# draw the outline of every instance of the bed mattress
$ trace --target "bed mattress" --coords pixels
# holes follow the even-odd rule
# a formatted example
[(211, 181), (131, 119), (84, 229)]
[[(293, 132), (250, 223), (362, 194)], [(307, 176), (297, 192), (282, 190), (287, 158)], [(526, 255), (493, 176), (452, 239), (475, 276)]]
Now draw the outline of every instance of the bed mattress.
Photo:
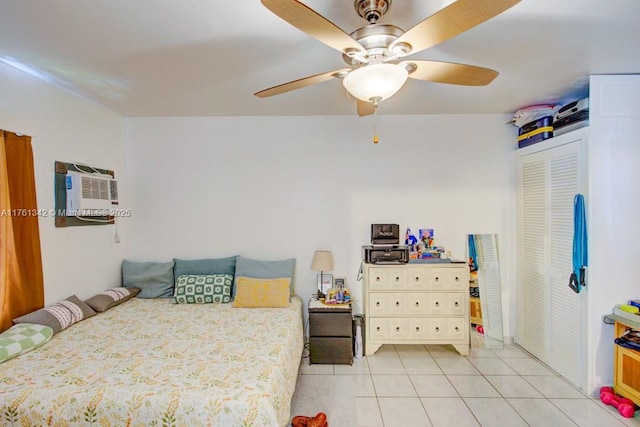
[(303, 344), (302, 303), (295, 296), (288, 308), (232, 308), (230, 304), (173, 304), (167, 299), (134, 299), (72, 326), (53, 337), (46, 345), (0, 365), (0, 424), (32, 425), (175, 426), (283, 426), (289, 423), (291, 398), (294, 391)]

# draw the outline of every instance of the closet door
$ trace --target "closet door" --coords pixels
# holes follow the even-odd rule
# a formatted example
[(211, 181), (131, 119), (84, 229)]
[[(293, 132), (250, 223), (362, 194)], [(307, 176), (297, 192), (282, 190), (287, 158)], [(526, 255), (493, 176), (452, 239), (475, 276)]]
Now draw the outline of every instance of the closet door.
[(576, 193), (585, 194), (584, 159), (582, 152), (583, 141), (579, 139), (571, 141), (567, 135), (568, 143), (537, 152), (528, 152), (519, 157), (518, 173), (519, 183), (519, 280), (518, 287), (519, 313), (517, 317), (518, 343), (527, 350), (579, 388), (586, 387), (586, 288), (578, 295), (567, 286), (572, 269), (573, 221), (573, 204)]

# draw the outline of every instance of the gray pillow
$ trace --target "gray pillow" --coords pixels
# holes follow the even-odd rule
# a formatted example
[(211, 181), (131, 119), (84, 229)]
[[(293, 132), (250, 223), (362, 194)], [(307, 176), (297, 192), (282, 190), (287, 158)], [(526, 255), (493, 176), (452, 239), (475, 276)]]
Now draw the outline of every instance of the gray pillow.
[(92, 308), (80, 300), (76, 295), (72, 295), (64, 300), (12, 320), (14, 324), (27, 323), (41, 325), (51, 327), (54, 335), (65, 329), (73, 324), (98, 314)]
[(236, 267), (236, 256), (213, 259), (204, 259), (190, 260), (174, 259), (175, 264), (174, 271), (175, 280), (182, 275), (200, 275), (227, 274), (234, 275)]
[[(294, 289), (293, 279), (295, 268), (295, 258), (272, 261), (265, 261), (247, 258), (237, 256), (236, 265), (235, 277), (242, 276), (252, 278), (272, 279), (281, 278), (291, 278), (291, 294), (294, 294)], [(235, 280), (232, 292), (232, 296), (235, 295)]]
[(135, 262), (124, 260), (122, 266), (123, 286), (127, 288), (140, 288), (141, 290), (136, 297), (141, 298), (168, 298), (173, 296), (174, 280), (173, 270), (174, 266), (174, 261), (164, 263), (156, 262)]

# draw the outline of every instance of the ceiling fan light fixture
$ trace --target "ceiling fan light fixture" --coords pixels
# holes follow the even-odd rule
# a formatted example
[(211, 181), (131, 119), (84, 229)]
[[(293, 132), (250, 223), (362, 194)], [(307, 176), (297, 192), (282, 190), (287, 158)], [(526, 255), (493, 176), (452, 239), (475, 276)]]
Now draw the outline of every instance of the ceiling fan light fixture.
[(365, 102), (373, 102), (372, 99), (384, 100), (394, 95), (404, 84), (408, 77), (408, 71), (403, 67), (393, 64), (383, 63), (363, 66), (352, 71), (343, 79), (343, 85), (351, 95)]

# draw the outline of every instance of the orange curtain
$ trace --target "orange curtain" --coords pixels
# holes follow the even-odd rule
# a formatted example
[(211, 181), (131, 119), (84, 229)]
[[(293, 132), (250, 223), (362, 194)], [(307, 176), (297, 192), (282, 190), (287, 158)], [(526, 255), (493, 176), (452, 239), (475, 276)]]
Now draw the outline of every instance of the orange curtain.
[(0, 130), (0, 332), (8, 329), (12, 324), (12, 319), (42, 307), (44, 303), (44, 291), (41, 252), (37, 211), (34, 166), (31, 142), (31, 136), (19, 136), (13, 133)]

